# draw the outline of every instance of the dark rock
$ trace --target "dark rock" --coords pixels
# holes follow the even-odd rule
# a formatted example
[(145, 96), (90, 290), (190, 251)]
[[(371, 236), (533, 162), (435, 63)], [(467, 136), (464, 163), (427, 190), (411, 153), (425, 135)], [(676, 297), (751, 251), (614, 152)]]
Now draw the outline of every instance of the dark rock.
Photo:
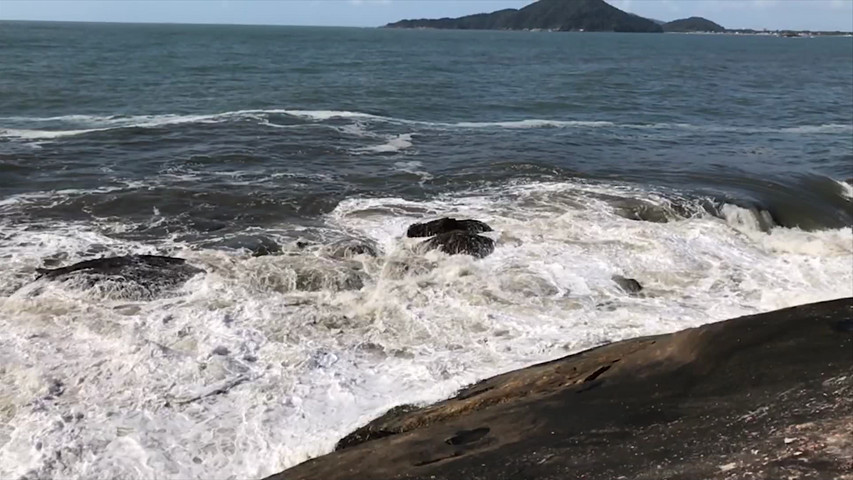
[(65, 387), (62, 381), (57, 379), (50, 380), (48, 387), (48, 395), (54, 397), (58, 397), (62, 395), (65, 391)]
[(456, 397), (425, 407), (395, 409), (341, 440), (336, 451), (272, 476), (269, 480), (375, 480), (395, 478), (447, 480), (518, 480), (581, 478), (592, 480), (649, 479), (846, 478), (851, 471), (849, 451), (853, 451), (853, 375), (853, 334), (835, 326), (853, 315), (853, 299), (841, 299), (720, 322), (665, 335), (626, 340), (484, 380), (460, 392)]
[(112, 275), (125, 274), (128, 270), (139, 267), (148, 267), (165, 270), (181, 269), (181, 267), (191, 269), (196, 273), (204, 271), (187, 265), (185, 260), (173, 257), (150, 255), (127, 255), (129, 256), (109, 257), (83, 261), (69, 266), (52, 269), (35, 269), (41, 277), (53, 279), (76, 272), (82, 271)]
[(423, 242), (422, 245), (427, 249), (438, 249), (450, 255), (461, 254), (467, 254), (479, 258), (483, 258), (494, 252), (494, 241), (490, 238), (484, 236), (472, 234), (459, 230), (449, 232), (437, 235)]
[(424, 223), (417, 223), (410, 226), (407, 231), (407, 237), (411, 238), (416, 237), (430, 237), (436, 235), (458, 230), (473, 234), (492, 231), (492, 228), (480, 221), (467, 219), (463, 220), (457, 220), (453, 218), (443, 218)]
[(637, 280), (629, 278), (624, 277), (619, 275), (616, 275), (611, 278), (621, 289), (628, 293), (637, 293), (643, 290), (643, 288)]
[(83, 261), (69, 266), (52, 269), (37, 269), (40, 278), (63, 281), (79, 280), (85, 288), (90, 288), (109, 283), (112, 292), (117, 285), (124, 294), (119, 296), (142, 297), (152, 297), (167, 289), (177, 287), (198, 273), (204, 273), (204, 270), (188, 265), (184, 259), (164, 256), (148, 255), (127, 255), (129, 256), (112, 257)]
[(212, 352), (213, 355), (226, 356), (230, 353), (227, 347), (221, 346), (217, 346)]
[(408, 404), (403, 404), (395, 407), (389, 410), (379, 418), (360, 428), (349, 434), (337, 442), (335, 449), (337, 451), (372, 440), (396, 434), (401, 432), (396, 429), (387, 430), (376, 426), (388, 424), (400, 419), (420, 409), (414, 405)]

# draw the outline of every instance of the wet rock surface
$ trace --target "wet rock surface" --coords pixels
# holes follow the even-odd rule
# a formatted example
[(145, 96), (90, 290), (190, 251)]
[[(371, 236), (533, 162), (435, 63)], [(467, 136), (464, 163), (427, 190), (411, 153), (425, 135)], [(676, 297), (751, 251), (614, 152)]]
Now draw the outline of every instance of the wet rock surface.
[(636, 280), (632, 278), (628, 278), (618, 275), (612, 277), (613, 281), (624, 291), (632, 294), (641, 292), (643, 289), (642, 285)]
[(452, 218), (441, 218), (430, 222), (413, 224), (408, 229), (406, 235), (410, 238), (432, 237), (419, 245), (425, 250), (431, 250), (438, 249), (450, 255), (465, 254), (480, 258), (487, 256), (494, 251), (494, 240), (477, 234), (492, 231), (492, 228), (483, 222), (471, 219), (459, 220)]
[(168, 289), (179, 286), (197, 274), (205, 272), (201, 269), (190, 265), (184, 259), (157, 255), (126, 255), (128, 256), (107, 257), (79, 262), (69, 266), (49, 269), (42, 268), (36, 270), (40, 279), (73, 282), (84, 288), (104, 287), (121, 297), (141, 297), (154, 296)]
[(494, 241), (488, 237), (472, 234), (457, 230), (437, 235), (429, 239), (422, 243), (423, 247), (428, 250), (438, 249), (450, 255), (463, 254), (471, 255), (478, 258), (483, 258), (494, 252)]
[(675, 333), (618, 342), (484, 380), (459, 392), (455, 397), (426, 407), (400, 406), (358, 429), (338, 442), (337, 451), (268, 478), (272, 480), (327, 479), (589, 479), (690, 479), (853, 478), (853, 338), (847, 325), (853, 313), (853, 299), (842, 299), (729, 320)]
[(410, 226), (407, 230), (407, 237), (411, 238), (422, 237), (429, 237), (456, 231), (462, 231), (471, 234), (475, 234), (492, 231), (491, 227), (483, 222), (469, 219), (459, 220), (452, 218), (443, 218), (423, 223), (417, 223)]

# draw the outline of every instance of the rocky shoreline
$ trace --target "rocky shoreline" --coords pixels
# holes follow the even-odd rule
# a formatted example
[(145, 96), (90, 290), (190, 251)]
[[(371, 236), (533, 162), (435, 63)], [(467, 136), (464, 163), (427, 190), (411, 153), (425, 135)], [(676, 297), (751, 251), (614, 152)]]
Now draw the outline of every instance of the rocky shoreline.
[(267, 478), (271, 480), (328, 479), (588, 479), (673, 479), (820, 478), (853, 479), (853, 297), (732, 319), (670, 334), (621, 341), (484, 380), (459, 392), (455, 397), (429, 406), (399, 406), (342, 439), (334, 452)]

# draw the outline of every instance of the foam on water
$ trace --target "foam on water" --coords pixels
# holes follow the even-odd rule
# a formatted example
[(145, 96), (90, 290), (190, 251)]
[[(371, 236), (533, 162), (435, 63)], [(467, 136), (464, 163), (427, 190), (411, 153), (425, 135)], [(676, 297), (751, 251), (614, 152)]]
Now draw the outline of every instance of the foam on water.
[(395, 153), (409, 148), (413, 146), (412, 139), (412, 134), (401, 134), (387, 137), (387, 142), (380, 145), (359, 148), (354, 153)]
[(43, 130), (21, 129), (6, 129), (0, 130), (0, 138), (8, 138), (28, 140), (45, 140), (71, 136), (75, 136), (95, 132), (109, 130), (104, 127), (99, 129), (62, 130)]
[(425, 170), (422, 162), (414, 160), (406, 161), (395, 162), (394, 166), (396, 170), (403, 172), (412, 174), (420, 177), (420, 183), (425, 182), (435, 177), (432, 174)]
[(46, 191), (25, 193), (9, 196), (0, 200), (0, 212), (5, 211), (10, 211), (14, 208), (20, 207), (21, 204), (40, 202), (47, 200), (52, 202), (46, 206), (54, 206), (66, 200), (71, 197), (88, 194), (100, 194), (143, 187), (144, 183), (139, 181), (116, 181), (119, 185), (89, 189), (65, 189)]
[(453, 124), (439, 124), (441, 125), (472, 129), (483, 128), (529, 129), (532, 128), (546, 128), (595, 127), (612, 127), (617, 125), (612, 122), (606, 121), (566, 121), (535, 119), (525, 119), (527, 120), (496, 122), (461, 122)]
[(843, 181), (835, 181), (841, 188), (841, 196), (849, 200), (853, 200), (853, 185), (847, 182)]
[[(321, 123), (342, 119), (360, 122), (371, 122), (415, 126), (428, 129), (476, 129), (609, 128), (652, 130), (677, 130), (736, 133), (831, 134), (853, 132), (853, 124), (802, 125), (776, 128), (760, 128), (723, 125), (697, 125), (667, 122), (647, 124), (617, 123), (609, 121), (585, 120), (529, 119), (506, 121), (459, 122), (434, 122), (392, 117), (354, 111), (275, 109), (256, 109), (252, 110), (240, 110), (209, 114), (180, 115), (176, 114), (116, 116), (80, 115), (70, 115), (50, 117), (0, 117), (0, 138), (27, 140), (52, 140), (66, 137), (126, 128), (156, 128), (170, 125), (226, 122), (252, 120), (268, 126), (280, 128), (299, 128), (301, 125), (282, 125), (270, 122), (269, 115), (284, 115), (315, 123)], [(387, 144), (367, 148), (380, 153), (399, 150), (411, 145), (403, 145), (409, 141), (401, 137), (391, 138)], [(44, 124), (60, 125), (60, 127), (48, 129), (34, 128)]]
[[(721, 218), (700, 213), (676, 221), (653, 223), (627, 219), (619, 210), (624, 202), (637, 200), (664, 208), (674, 195), (627, 186), (575, 183), (516, 184), (419, 202), (393, 198), (352, 198), (341, 203), (327, 218), (327, 243), (286, 251), (283, 255), (256, 258), (167, 241), (154, 246), (114, 239), (91, 224), (58, 224), (42, 230), (10, 222), (0, 225), (0, 247), (0, 351), (0, 477), (101, 478), (258, 478), (331, 450), (336, 440), (391, 406), (437, 400), (478, 379), (610, 341), (685, 328), (740, 315), (853, 294), (853, 232), (850, 228), (815, 232), (778, 228), (763, 233), (749, 211), (724, 205)], [(94, 247), (115, 254), (161, 252), (183, 257), (206, 271), (172, 294), (148, 301), (134, 301), (34, 278), (33, 271), (48, 256), (69, 263), (85, 258)], [(497, 250), (484, 260), (417, 251), (417, 240), (401, 238), (408, 223), (439, 215), (478, 218), (493, 226)], [(338, 255), (331, 246), (339, 239), (355, 237), (378, 245), (379, 257)], [(647, 288), (641, 296), (626, 295), (610, 279), (615, 274), (636, 278)]]

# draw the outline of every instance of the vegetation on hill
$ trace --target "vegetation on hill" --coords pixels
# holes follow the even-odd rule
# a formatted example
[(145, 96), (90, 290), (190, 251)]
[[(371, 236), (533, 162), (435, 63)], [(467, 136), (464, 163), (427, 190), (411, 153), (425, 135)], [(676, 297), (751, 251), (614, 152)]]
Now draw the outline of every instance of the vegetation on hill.
[(425, 28), (450, 29), (507, 30), (598, 31), (625, 32), (663, 32), (662, 27), (653, 21), (627, 13), (612, 6), (602, 0), (540, 0), (521, 9), (508, 9), (456, 18), (405, 20), (387, 25), (390, 28)]
[(693, 16), (688, 18), (680, 19), (665, 23), (662, 26), (665, 32), (724, 32), (727, 30), (722, 26), (705, 18)]

